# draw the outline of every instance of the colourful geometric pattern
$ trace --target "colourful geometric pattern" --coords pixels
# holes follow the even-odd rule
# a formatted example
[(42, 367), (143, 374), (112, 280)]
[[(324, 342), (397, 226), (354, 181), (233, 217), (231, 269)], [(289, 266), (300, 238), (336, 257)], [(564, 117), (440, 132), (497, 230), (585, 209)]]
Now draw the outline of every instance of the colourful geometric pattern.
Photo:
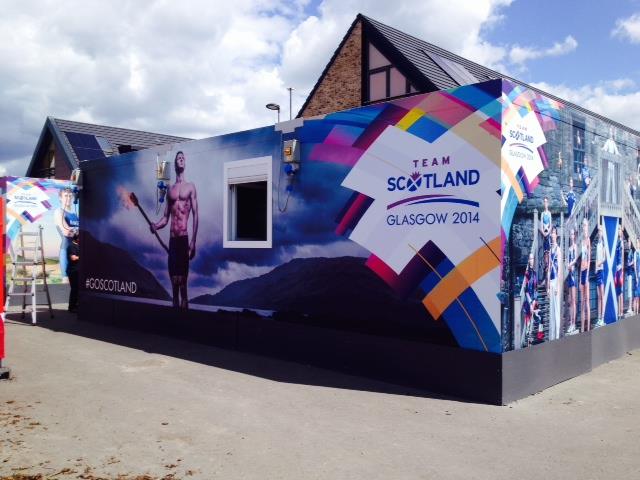
[[(70, 187), (71, 182), (51, 179), (39, 179), (19, 177), (7, 177), (6, 182), (6, 216), (7, 220), (6, 233), (6, 244), (7, 248), (23, 226), (30, 223), (36, 223), (48, 212), (54, 209), (54, 205), (52, 203), (51, 192), (56, 192), (61, 189)], [(29, 196), (28, 200), (19, 202), (15, 198)]]
[(337, 227), (335, 231), (337, 235), (343, 235), (348, 231), (352, 230), (358, 222), (364, 213), (374, 200), (358, 192), (354, 192), (354, 193), (336, 219)]
[[(521, 152), (530, 152), (528, 159), (520, 162), (509, 161), (505, 158), (503, 152), (501, 182), (501, 211), (503, 247), (508, 238), (516, 208), (526, 195), (532, 194), (539, 182), (538, 174), (548, 167), (548, 160), (542, 146), (546, 140), (543, 135), (539, 141), (531, 147), (523, 143), (511, 143), (510, 147), (518, 147)], [(559, 110), (563, 107), (561, 103), (538, 94), (533, 91), (507, 81), (503, 81), (502, 108), (502, 136), (503, 150), (506, 143), (508, 133), (505, 125), (517, 123), (530, 116), (534, 115), (541, 132), (547, 132), (556, 128), (556, 123), (559, 119)]]
[[(471, 255), (456, 267), (431, 241), (418, 255), (430, 270), (421, 283), (421, 287), (426, 295), (422, 302), (434, 319), (443, 318), (460, 346), (471, 349), (497, 352), (501, 350), (500, 335), (472, 287), (476, 280), (489, 271), (500, 266), (499, 260), (487, 247), (483, 247)], [(499, 246), (499, 237), (489, 244), (497, 250)]]
[[(498, 167), (500, 163), (501, 81), (491, 81), (432, 93), (328, 115), (322, 118), (305, 121), (303, 126), (296, 131), (298, 140), (305, 146), (302, 152), (302, 162), (310, 161), (327, 162), (352, 168), (372, 144), (390, 126), (406, 132), (431, 144), (447, 132), (451, 132), (474, 147)], [(474, 284), (488, 273), (499, 268), (500, 237), (495, 237), (456, 266), (432, 240), (425, 244), (412, 246), (415, 253), (399, 274), (373, 253), (365, 264), (380, 277), (403, 298), (419, 289), (424, 293), (423, 303), (431, 318), (445, 321), (460, 347), (493, 352), (501, 352), (500, 331), (474, 290)], [(338, 216), (336, 234), (348, 236), (375, 200), (356, 190)]]
[(539, 94), (520, 85), (504, 80), (503, 83), (503, 100), (506, 96), (506, 101), (508, 108), (504, 108), (503, 115), (507, 118), (511, 115), (517, 115), (523, 117), (530, 112), (534, 112), (544, 132), (556, 129), (556, 122), (559, 121), (559, 110), (564, 107), (562, 103)]

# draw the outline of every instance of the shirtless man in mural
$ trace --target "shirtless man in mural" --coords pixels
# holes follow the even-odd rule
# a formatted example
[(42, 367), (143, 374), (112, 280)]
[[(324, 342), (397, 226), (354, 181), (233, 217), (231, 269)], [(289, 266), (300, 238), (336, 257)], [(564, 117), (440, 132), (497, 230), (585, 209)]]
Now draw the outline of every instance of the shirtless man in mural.
[[(185, 180), (184, 174), (186, 163), (185, 154), (180, 150), (175, 157), (174, 166), (176, 174), (176, 182), (168, 189), (167, 202), (163, 216), (160, 220), (150, 226), (152, 234), (166, 226), (171, 218), (170, 231), (170, 237), (168, 253), (168, 266), (173, 292), (173, 307), (188, 308), (187, 282), (189, 267), (189, 261), (194, 258), (196, 251), (196, 240), (198, 229), (198, 208), (196, 188), (194, 184)], [(194, 214), (192, 220), (192, 236), (190, 242), (188, 234), (188, 222), (190, 213)]]

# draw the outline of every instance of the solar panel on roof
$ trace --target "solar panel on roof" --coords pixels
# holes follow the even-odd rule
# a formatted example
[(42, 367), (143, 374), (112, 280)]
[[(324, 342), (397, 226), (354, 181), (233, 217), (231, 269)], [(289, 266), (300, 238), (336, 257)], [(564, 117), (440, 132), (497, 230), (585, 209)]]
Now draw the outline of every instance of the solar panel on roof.
[[(461, 74), (457, 81), (462, 84), (475, 83), (492, 79), (501, 79), (509, 81), (561, 103), (567, 108), (571, 108), (600, 120), (607, 122), (634, 135), (639, 135), (638, 131), (557, 96), (509, 76), (466, 59), (420, 39), (386, 25), (365, 15), (359, 14), (357, 18), (361, 18), (396, 49), (403, 56), (411, 63), (418, 68), (421, 74), (440, 89), (450, 88), (449, 82), (456, 83), (455, 76)], [(446, 61), (461, 66), (461, 72), (447, 72)], [(462, 77), (466, 77), (465, 71), (470, 73), (477, 79), (464, 81)], [(443, 59), (442, 65), (437, 64), (435, 59), (436, 55)], [(431, 54), (433, 50), (441, 52), (444, 57), (437, 53)], [(450, 56), (455, 60), (449, 60), (446, 56)], [(439, 72), (433, 72), (436, 66)]]
[(464, 85), (477, 83), (478, 79), (463, 66), (457, 63), (443, 57), (435, 53), (422, 50), (422, 52), (430, 58), (444, 71), (454, 80), (460, 85)]
[(100, 147), (105, 155), (111, 155), (113, 152), (113, 148), (109, 140), (104, 137), (100, 136), (95, 136), (96, 139)]
[(105, 158), (105, 155), (96, 138), (94, 135), (92, 135), (74, 132), (64, 132), (76, 155), (79, 161), (91, 160)]

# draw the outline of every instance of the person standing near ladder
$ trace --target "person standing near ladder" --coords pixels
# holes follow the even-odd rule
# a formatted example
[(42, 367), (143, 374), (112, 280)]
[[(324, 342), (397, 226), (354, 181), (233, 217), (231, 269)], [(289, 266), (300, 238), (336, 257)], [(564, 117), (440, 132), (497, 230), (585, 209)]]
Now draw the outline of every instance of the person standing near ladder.
[(68, 309), (71, 312), (76, 312), (78, 304), (78, 266), (80, 258), (79, 241), (79, 236), (76, 232), (73, 236), (67, 247), (67, 271), (66, 271), (69, 281), (70, 289)]

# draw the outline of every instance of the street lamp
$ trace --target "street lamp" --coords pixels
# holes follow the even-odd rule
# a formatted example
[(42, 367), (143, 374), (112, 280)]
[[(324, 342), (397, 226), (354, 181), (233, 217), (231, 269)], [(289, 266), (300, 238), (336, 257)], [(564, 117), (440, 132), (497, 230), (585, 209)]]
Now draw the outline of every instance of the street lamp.
[(275, 103), (268, 103), (266, 106), (267, 109), (277, 111), (277, 121), (279, 124), (280, 120), (280, 105), (279, 105)]
[(289, 116), (290, 116), (289, 120), (293, 119), (292, 118), (292, 95), (293, 87), (287, 87), (287, 89), (289, 92)]

